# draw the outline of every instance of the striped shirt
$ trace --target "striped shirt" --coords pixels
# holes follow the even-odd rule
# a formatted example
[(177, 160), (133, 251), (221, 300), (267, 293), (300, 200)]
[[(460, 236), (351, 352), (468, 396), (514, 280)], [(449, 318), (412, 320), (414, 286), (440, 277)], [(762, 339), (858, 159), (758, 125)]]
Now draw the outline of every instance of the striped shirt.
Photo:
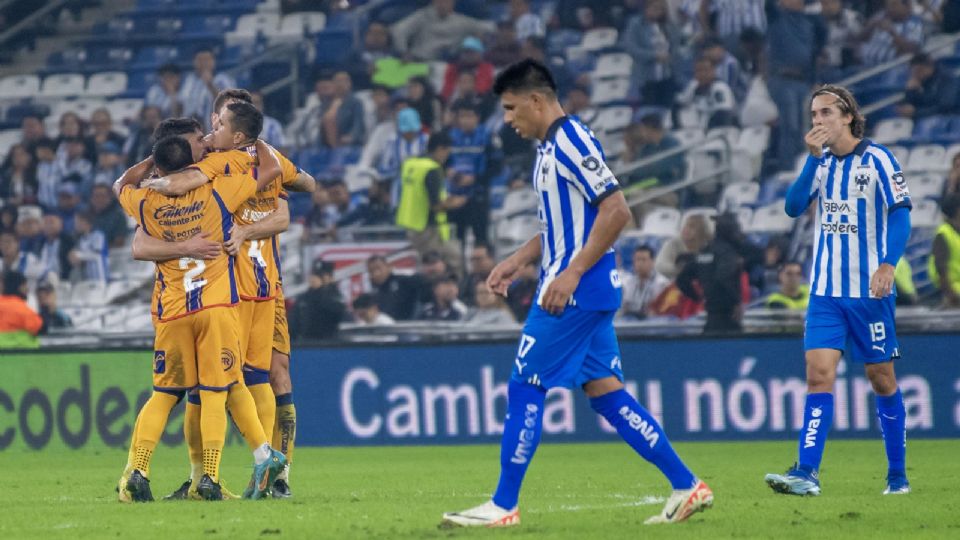
[[(195, 73), (191, 72), (184, 77), (179, 93), (179, 98), (183, 107), (182, 116), (195, 118), (204, 126), (205, 130), (210, 130), (210, 117), (215, 96), (201, 79)], [(213, 85), (217, 91), (237, 87), (234, 79), (224, 73), (219, 73), (213, 77)]]
[(817, 200), (817, 222), (821, 225), (814, 229), (814, 260), (811, 279), (811, 295), (848, 298), (868, 298), (870, 280), (887, 254), (887, 215), (895, 208), (912, 206), (906, 183), (899, 163), (889, 149), (864, 138), (849, 155), (837, 156), (827, 151), (819, 161), (810, 195), (810, 201)]
[[(895, 59), (898, 55), (892, 34), (880, 28), (875, 28), (869, 39), (861, 45), (860, 53), (863, 64), (868, 66), (877, 65)], [(922, 19), (916, 16), (912, 16), (901, 22), (890, 22), (893, 32), (906, 41), (920, 45), (924, 43), (924, 25)], [(876, 18), (887, 18), (886, 12), (877, 13)]]
[(712, 0), (710, 10), (715, 17), (714, 28), (716, 34), (722, 38), (739, 38), (742, 31), (748, 28), (754, 28), (762, 32), (766, 32), (767, 22), (764, 0)]
[(260, 138), (272, 146), (283, 148), (286, 144), (282, 125), (276, 118), (264, 115), (263, 120), (263, 125)]
[[(619, 183), (606, 164), (603, 149), (591, 130), (572, 117), (566, 116), (558, 119), (550, 126), (544, 139), (538, 147), (538, 155), (533, 172), (533, 184), (539, 200), (538, 211), (542, 252), (539, 289), (537, 293), (537, 304), (542, 305), (544, 295), (551, 282), (569, 266), (570, 261), (580, 252), (587, 241), (598, 213), (598, 205), (602, 200), (620, 189)], [(614, 251), (610, 249), (582, 277), (569, 303), (586, 310), (612, 311), (619, 308), (621, 299), (621, 283), (616, 267)]]

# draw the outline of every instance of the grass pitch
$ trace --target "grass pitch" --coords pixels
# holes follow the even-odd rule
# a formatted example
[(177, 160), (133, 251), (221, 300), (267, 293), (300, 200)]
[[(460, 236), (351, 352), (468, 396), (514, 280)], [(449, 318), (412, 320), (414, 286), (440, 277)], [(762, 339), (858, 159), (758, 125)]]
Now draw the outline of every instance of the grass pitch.
[[(498, 446), (355, 448), (298, 448), (291, 478), (295, 498), (286, 501), (162, 502), (132, 505), (118, 504), (113, 490), (127, 455), (117, 450), (91, 451), (1, 452), (0, 467), (4, 477), (0, 498), (0, 539), (180, 538), (484, 538), (501, 537), (550, 538), (624, 538), (642, 535), (648, 538), (960, 538), (960, 499), (953, 484), (960, 475), (957, 440), (910, 440), (908, 451), (908, 471), (914, 492), (907, 496), (882, 497), (886, 464), (881, 441), (830, 441), (822, 471), (823, 495), (815, 499), (773, 494), (762, 481), (766, 472), (782, 472), (792, 462), (796, 443), (678, 443), (679, 454), (715, 490), (715, 508), (676, 526), (643, 526), (643, 520), (659, 511), (670, 488), (657, 471), (622, 444), (542, 444), (529, 471), (521, 499), (521, 526), (502, 530), (438, 530), (441, 513), (483, 503), (497, 483)], [(159, 448), (152, 469), (153, 494), (159, 498), (176, 488), (187, 474), (185, 451)], [(241, 491), (249, 474), (249, 454), (241, 448), (229, 448), (224, 458), (223, 476), (233, 491)]]

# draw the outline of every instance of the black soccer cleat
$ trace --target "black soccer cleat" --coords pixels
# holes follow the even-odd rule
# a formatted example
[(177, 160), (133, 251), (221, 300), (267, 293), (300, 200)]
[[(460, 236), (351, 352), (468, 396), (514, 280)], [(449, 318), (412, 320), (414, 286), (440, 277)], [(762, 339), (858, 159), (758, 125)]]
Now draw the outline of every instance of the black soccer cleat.
[(290, 487), (286, 481), (282, 479), (276, 479), (273, 485), (272, 494), (273, 498), (288, 498), (292, 497), (292, 493)]
[(130, 496), (132, 502), (153, 502), (154, 500), (151, 490), (149, 480), (138, 470), (134, 470), (131, 474), (126, 485), (126, 489)]
[(203, 500), (214, 501), (219, 501), (224, 500), (220, 484), (213, 481), (209, 475), (204, 474), (199, 483), (198, 484), (197, 491)]
[(189, 499), (189, 490), (192, 484), (192, 480), (188, 479), (176, 490), (169, 495), (165, 496), (163, 500), (185, 500)]

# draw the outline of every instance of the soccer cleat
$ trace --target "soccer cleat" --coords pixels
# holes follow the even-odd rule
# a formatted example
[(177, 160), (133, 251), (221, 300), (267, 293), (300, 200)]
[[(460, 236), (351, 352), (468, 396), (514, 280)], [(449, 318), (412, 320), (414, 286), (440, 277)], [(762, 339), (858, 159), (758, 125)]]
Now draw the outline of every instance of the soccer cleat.
[(768, 474), (764, 477), (766, 482), (775, 492), (786, 494), (804, 496), (819, 496), (821, 492), (817, 471), (802, 468), (795, 464), (794, 467), (789, 470), (784, 474)]
[(259, 499), (263, 498), (269, 494), (269, 490), (284, 467), (286, 463), (286, 457), (280, 452), (271, 448), (271, 456), (263, 462), (254, 466), (254, 470), (249, 483), (243, 494), (243, 498), (248, 499)]
[(646, 519), (645, 524), (677, 523), (685, 520), (695, 513), (705, 510), (713, 506), (713, 493), (707, 484), (701, 480), (697, 481), (693, 488), (684, 490), (674, 490), (668, 499), (661, 513)]
[(224, 500), (220, 484), (213, 481), (209, 475), (204, 474), (197, 486), (197, 492), (203, 500), (212, 501), (217, 501)]
[(292, 497), (292, 493), (288, 483), (283, 479), (279, 478), (273, 483), (272, 494), (273, 498), (288, 498)]
[(479, 506), (459, 512), (444, 513), (440, 526), (444, 528), (457, 527), (505, 527), (517, 525), (521, 522), (518, 507), (509, 510), (499, 507), (491, 500)]
[(125, 491), (128, 492), (129, 498), (134, 502), (154, 502), (149, 482), (149, 479), (142, 475), (139, 470), (134, 470), (131, 474), (125, 486)]
[(188, 479), (176, 490), (162, 499), (165, 500), (185, 500), (190, 499), (192, 494), (197, 492), (195, 490), (191, 490), (192, 480)]
[(883, 493), (885, 495), (896, 495), (907, 494), (911, 491), (910, 486), (905, 474), (901, 473), (896, 474), (888, 474), (887, 481), (887, 486)]

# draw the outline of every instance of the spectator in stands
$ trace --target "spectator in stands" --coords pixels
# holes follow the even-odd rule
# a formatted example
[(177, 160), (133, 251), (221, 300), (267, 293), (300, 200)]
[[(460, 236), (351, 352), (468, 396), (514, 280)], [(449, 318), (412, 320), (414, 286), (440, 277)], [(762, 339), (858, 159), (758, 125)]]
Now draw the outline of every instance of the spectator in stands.
[(843, 0), (820, 0), (821, 12), (820, 16), (826, 27), (826, 41), (819, 59), (821, 80), (834, 80), (843, 78), (846, 69), (858, 63), (856, 38), (862, 31), (863, 26), (862, 15), (856, 10), (844, 5)]
[(361, 155), (359, 163), (362, 168), (374, 169), (381, 180), (390, 182), (392, 202), (394, 206), (399, 199), (400, 183), (400, 165), (408, 158), (422, 156), (426, 150), (428, 135), (423, 131), (419, 115), (416, 110), (405, 106), (396, 113), (396, 122), (379, 126), (367, 142)]
[(955, 193), (960, 193), (960, 151), (951, 158), (951, 168), (947, 176), (946, 182), (945, 182), (941, 199), (945, 198), (949, 195)]
[(592, 105), (589, 86), (582, 84), (576, 84), (568, 90), (562, 104), (564, 111), (570, 116), (574, 116), (580, 119), (584, 123), (588, 124), (595, 118), (596, 112)]
[(57, 206), (51, 210), (55, 213), (62, 219), (64, 230), (72, 235), (75, 231), (75, 217), (80, 212), (81, 200), (79, 195), (79, 191), (76, 185), (71, 183), (65, 183), (60, 185), (57, 191)]
[(125, 215), (113, 194), (110, 184), (96, 184), (93, 189), (90, 199), (90, 208), (93, 220), (93, 228), (103, 233), (109, 247), (121, 247), (126, 245), (127, 237), (129, 232)]
[(391, 183), (387, 181), (374, 181), (367, 191), (367, 200), (359, 204), (339, 218), (338, 227), (344, 228), (353, 227), (387, 226), (393, 224), (393, 207), (391, 197)]
[(763, 294), (768, 294), (774, 291), (780, 282), (780, 274), (786, 260), (792, 260), (787, 258), (787, 244), (788, 240), (784, 237), (778, 235), (774, 235), (769, 238), (764, 249), (764, 262), (751, 277), (751, 284), (756, 287)]
[[(421, 255), (420, 267), (420, 271), (418, 275), (424, 283), (431, 284), (437, 280), (452, 273), (450, 265), (439, 251), (427, 251)], [(429, 302), (432, 298), (432, 291), (427, 291), (421, 295)]]
[(297, 299), (290, 316), (290, 331), (292, 340), (316, 340), (336, 338), (340, 324), (347, 316), (346, 308), (339, 289), (334, 279), (334, 263), (319, 260), (314, 262), (308, 282), (309, 289)]
[(375, 296), (370, 293), (364, 293), (357, 296), (352, 305), (356, 324), (364, 326), (383, 326), (392, 325), (397, 322), (386, 313), (381, 312)]
[(95, 162), (96, 154), (96, 149), (95, 144), (92, 138), (85, 135), (85, 124), (75, 112), (64, 112), (59, 121), (59, 130), (57, 153), (58, 159), (62, 161), (68, 158), (68, 145), (72, 142), (79, 141), (82, 145), (82, 151), (81, 156), (91, 163)]
[(18, 208), (13, 205), (8, 205), (0, 207), (0, 232), (11, 232), (15, 233), (15, 228), (18, 215)]
[(59, 181), (63, 184), (74, 184), (85, 198), (89, 195), (89, 189), (92, 185), (94, 170), (93, 163), (86, 157), (84, 140), (77, 137), (64, 140), (61, 144), (61, 148), (65, 147), (67, 153), (62, 157), (58, 155)]
[(151, 154), (154, 141), (152, 137), (155, 129), (160, 123), (162, 119), (160, 108), (153, 106), (145, 106), (140, 112), (138, 121), (135, 125), (131, 127), (130, 134), (123, 146), (123, 151), (126, 156), (126, 165), (131, 166), (141, 161)]
[(508, 16), (518, 40), (524, 40), (530, 37), (543, 37), (545, 34), (545, 26), (540, 16), (532, 12), (529, 0), (510, 0), (508, 7)]
[(886, 0), (884, 10), (877, 13), (869, 20), (857, 38), (860, 43), (860, 58), (863, 65), (870, 67), (889, 61), (903, 54), (914, 54), (920, 50), (924, 42), (924, 25), (921, 18), (913, 14), (911, 0)]
[(64, 230), (62, 218), (58, 214), (49, 213), (43, 216), (43, 240), (39, 258), (43, 275), (48, 276), (52, 274), (59, 280), (69, 280), (72, 269), (69, 254), (73, 249), (75, 243), (71, 235), (67, 234)]
[(125, 169), (123, 162), (123, 155), (120, 146), (110, 140), (99, 145), (97, 156), (97, 164), (94, 170), (89, 184), (82, 187), (81, 191), (85, 193), (90, 193), (95, 185), (112, 185), (114, 181), (122, 175)]
[(396, 49), (408, 59), (426, 61), (442, 59), (446, 51), (453, 50), (466, 35), (480, 36), (495, 31), (493, 22), (476, 19), (454, 12), (455, 0), (432, 0), (429, 6), (423, 7), (392, 26), (391, 31)]
[(29, 151), (33, 151), (36, 143), (42, 139), (47, 138), (44, 124), (43, 117), (37, 114), (26, 114), (21, 121), (21, 143), (25, 145)]
[(476, 301), (474, 294), (476, 290), (476, 285), (485, 282), (496, 263), (489, 245), (484, 243), (476, 243), (471, 250), (468, 260), (470, 271), (466, 274), (460, 287), (461, 293), (461, 299), (469, 306), (474, 306)]
[(434, 90), (430, 82), (427, 78), (418, 76), (410, 79), (406, 88), (406, 97), (408, 105), (418, 112), (421, 121), (427, 132), (436, 132), (442, 130), (442, 104), (440, 100), (436, 95)]
[(617, 7), (618, 2), (597, 2), (593, 0), (558, 0), (555, 5), (553, 17), (548, 25), (553, 28), (564, 28), (585, 31), (595, 28), (614, 26), (615, 20), (613, 8)]
[(478, 94), (475, 87), (475, 72), (467, 71), (459, 73), (454, 91), (451, 97), (448, 101), (449, 105), (445, 112), (443, 122), (446, 127), (453, 126), (456, 122), (456, 115), (452, 107), (458, 102), (465, 101), (474, 103), (476, 109), (480, 117), (480, 123), (485, 123), (493, 112), (497, 104), (496, 99), (491, 93)]
[(522, 40), (518, 39), (514, 24), (509, 21), (502, 21), (497, 24), (497, 30), (493, 38), (493, 42), (488, 49), (485, 58), (498, 69), (505, 67), (515, 62), (520, 61), (523, 57), (519, 45)]
[(397, 321), (411, 320), (417, 307), (417, 300), (421, 290), (420, 280), (414, 276), (395, 274), (385, 257), (381, 255), (374, 255), (367, 259), (367, 266), (370, 284), (378, 305), (382, 311)]
[(941, 294), (941, 306), (945, 308), (960, 308), (960, 194), (953, 193), (941, 200), (941, 210), (945, 220), (937, 229), (932, 248), (932, 252), (928, 260), (928, 274), (932, 283), (938, 288)]
[(649, 305), (670, 285), (670, 280), (657, 272), (654, 266), (655, 253), (652, 247), (643, 245), (635, 249), (632, 257), (633, 271), (629, 273), (622, 273), (622, 292), (623, 296), (620, 315), (623, 319), (642, 320), (647, 317)]
[[(261, 132), (260, 138), (272, 146), (277, 149), (283, 150), (286, 145), (282, 124), (276, 118), (264, 114), (263, 119), (263, 128)], [(264, 98), (262, 93), (258, 92), (252, 92), (251, 95), (253, 105), (262, 113), (264, 113)]]
[[(681, 146), (681, 144), (675, 137), (664, 130), (661, 114), (649, 114), (642, 117), (639, 122), (628, 126), (625, 138), (625, 147), (620, 156), (620, 162), (625, 165)], [(622, 178), (628, 189), (647, 188), (672, 184), (684, 179), (686, 166), (683, 153), (679, 153), (671, 157), (666, 158), (627, 173), (626, 178)], [(679, 199), (676, 194), (672, 196), (657, 202), (661, 205), (676, 207)]]
[(157, 73), (157, 81), (148, 90), (144, 102), (144, 107), (156, 107), (160, 111), (160, 116), (165, 118), (174, 117), (180, 117), (184, 115), (184, 107), (181, 92), (183, 79), (180, 67), (173, 63), (167, 63), (159, 67)]
[(18, 210), (18, 218), (16, 226), (16, 231), (20, 244), (21, 251), (32, 254), (39, 258), (44, 239), (41, 225), (42, 211), (39, 207), (31, 205), (21, 206)]
[(388, 27), (381, 22), (372, 21), (365, 30), (362, 47), (356, 54), (356, 62), (365, 66), (366, 80), (361, 80), (359, 84), (369, 84), (374, 78), (378, 70), (378, 65), (382, 66), (381, 61), (398, 56), (392, 45), (390, 33)]
[(934, 115), (952, 114), (956, 112), (960, 90), (957, 85), (956, 76), (951, 74), (940, 68), (935, 60), (930, 55), (921, 52), (913, 57), (910, 63), (910, 76), (906, 85), (906, 96), (903, 103), (897, 106), (897, 114), (902, 117), (918, 119)]
[(352, 80), (349, 74), (343, 70), (335, 74), (333, 78), (333, 98), (321, 105), (320, 112), (321, 139), (325, 147), (334, 148), (345, 146), (360, 145), (363, 141), (365, 133), (365, 121), (363, 104), (352, 92)]
[(770, 34), (767, 30), (767, 13), (765, 9), (765, 0), (702, 0), (701, 7), (701, 20), (709, 24), (713, 34), (723, 42), (728, 50), (736, 51), (739, 44), (739, 37), (744, 30), (751, 28)]
[(27, 147), (25, 143), (17, 143), (10, 148), (9, 156), (0, 172), (0, 198), (8, 204), (35, 204), (37, 200), (37, 167), (33, 154)]
[(62, 310), (57, 307), (57, 297), (55, 288), (49, 281), (43, 281), (37, 285), (37, 302), (39, 306), (39, 314), (43, 323), (38, 335), (46, 335), (53, 329), (63, 329), (73, 327), (72, 319)]
[(79, 212), (75, 218), (75, 235), (76, 241), (75, 246), (68, 256), (71, 264), (75, 271), (72, 278), (81, 281), (92, 281), (105, 283), (109, 280), (108, 269), (108, 246), (105, 235), (100, 231), (93, 228), (94, 219), (92, 214), (87, 212)]
[(726, 83), (716, 79), (716, 67), (710, 59), (705, 57), (701, 57), (695, 62), (694, 73), (694, 78), (676, 98), (676, 103), (680, 117), (687, 123), (680, 122), (686, 127), (698, 127), (705, 130), (716, 127), (736, 125), (736, 105), (732, 91)]
[(497, 167), (495, 151), (492, 145), (492, 138), (486, 126), (480, 124), (480, 115), (477, 102), (462, 100), (454, 104), (457, 124), (448, 131), (453, 144), (447, 166), (455, 172), (449, 187), (449, 195), (456, 197), (463, 197), (467, 200), (462, 206), (449, 212), (450, 222), (456, 224), (458, 237), (461, 243), (465, 243), (467, 231), (472, 231), (475, 242), (486, 243), (489, 217), (489, 179), (492, 171)]
[(778, 0), (777, 4), (769, 3), (768, 65), (767, 84), (770, 95), (779, 112), (776, 156), (779, 168), (786, 168), (792, 165), (797, 154), (803, 147), (803, 129), (809, 113), (808, 106), (810, 90), (815, 80), (817, 60), (826, 37), (826, 30), (821, 19), (804, 12), (804, 0)]
[(37, 197), (41, 206), (48, 210), (55, 208), (57, 204), (58, 191), (61, 181), (61, 170), (56, 160), (56, 143), (49, 138), (39, 139), (35, 144), (35, 153), (37, 160), (36, 176), (37, 184)]
[(38, 344), (35, 337), (43, 325), (43, 320), (26, 302), (29, 289), (27, 278), (19, 271), (4, 271), (3, 276), (3, 294), (0, 298), (0, 348), (37, 348)]
[(494, 65), (483, 59), (484, 49), (482, 41), (476, 37), (468, 36), (462, 41), (456, 60), (448, 63), (445, 71), (441, 95), (444, 100), (449, 101), (456, 90), (459, 74), (471, 71), (474, 75), (474, 90), (477, 95), (489, 93), (492, 88), (494, 75)]
[(472, 294), (476, 301), (475, 306), (469, 309), (464, 321), (473, 325), (484, 326), (516, 324), (516, 320), (513, 314), (507, 306), (503, 297), (494, 293), (489, 289), (484, 281), (474, 283)]
[(743, 304), (749, 300), (749, 289), (747, 276), (751, 268), (762, 262), (762, 251), (750, 243), (742, 232), (735, 214), (727, 213), (716, 217), (716, 233), (713, 240), (697, 255), (693, 264), (687, 265), (677, 277), (677, 284), (687, 297), (698, 299), (692, 281), (697, 280), (702, 288), (707, 316), (703, 332), (742, 332)]
[(749, 79), (763, 76), (766, 59), (766, 45), (767, 43), (765, 35), (756, 29), (752, 28), (748, 28), (741, 33), (740, 40), (740, 53), (739, 58), (743, 71)]
[(728, 51), (723, 42), (718, 39), (709, 39), (702, 44), (701, 54), (711, 60), (714, 64), (717, 79), (726, 82), (733, 92), (736, 101), (741, 104), (746, 94), (748, 82), (744, 76), (739, 62), (735, 56)]
[(216, 72), (216, 59), (212, 50), (204, 47), (200, 49), (195, 53), (193, 61), (193, 70), (184, 77), (180, 92), (180, 98), (182, 105), (182, 114), (172, 116), (186, 116), (196, 118), (207, 131), (211, 129), (210, 120), (213, 109), (213, 102), (219, 92), (224, 89), (237, 87), (236, 81), (229, 74)]
[(517, 321), (521, 322), (525, 321), (530, 310), (536, 299), (536, 293), (538, 289), (540, 265), (535, 262), (530, 262), (521, 269), (516, 279), (509, 286), (507, 298), (507, 303), (511, 311), (514, 315)]
[(431, 251), (440, 251), (451, 266), (458, 269), (460, 265), (460, 252), (455, 239), (451, 238), (447, 212), (462, 207), (468, 200), (463, 196), (447, 196), (445, 185), (446, 181), (443, 167), (450, 157), (453, 142), (448, 134), (440, 132), (431, 136), (428, 142), (427, 155), (421, 158), (409, 158), (402, 164), (402, 184), (396, 218), (396, 224), (408, 231), (408, 236), (415, 250), (422, 254)]
[(711, 225), (707, 217), (701, 214), (693, 214), (686, 218), (681, 227), (680, 235), (667, 241), (657, 255), (655, 265), (656, 271), (669, 279), (675, 279), (679, 272), (677, 261), (678, 257), (683, 254), (697, 254), (712, 241), (713, 233)]
[(459, 321), (465, 318), (467, 313), (467, 307), (458, 299), (459, 291), (456, 277), (452, 275), (445, 275), (432, 282), (433, 301), (425, 305), (420, 319), (430, 321)]
[(806, 310), (810, 295), (809, 287), (804, 281), (802, 266), (797, 262), (790, 261), (781, 265), (778, 275), (779, 285), (779, 290), (769, 295), (766, 300), (766, 307), (773, 309), (783, 309), (799, 311)]
[(92, 112), (91, 119), (92, 137), (94, 145), (99, 149), (100, 146), (108, 142), (114, 144), (118, 149), (122, 147), (125, 141), (125, 137), (119, 133), (113, 130), (113, 121), (109, 111), (105, 108), (101, 107)]
[(634, 59), (631, 75), (631, 87), (638, 95), (644, 105), (669, 107), (672, 103), (676, 89), (674, 66), (680, 51), (682, 37), (679, 28), (670, 20), (666, 0), (648, 0), (644, 5), (642, 13), (631, 16), (620, 38), (620, 46)]
[(0, 232), (0, 273), (14, 271), (24, 275), (31, 281), (39, 280), (43, 272), (43, 268), (38, 258), (31, 253), (21, 251), (20, 247), (20, 243), (15, 233), (11, 231)]

